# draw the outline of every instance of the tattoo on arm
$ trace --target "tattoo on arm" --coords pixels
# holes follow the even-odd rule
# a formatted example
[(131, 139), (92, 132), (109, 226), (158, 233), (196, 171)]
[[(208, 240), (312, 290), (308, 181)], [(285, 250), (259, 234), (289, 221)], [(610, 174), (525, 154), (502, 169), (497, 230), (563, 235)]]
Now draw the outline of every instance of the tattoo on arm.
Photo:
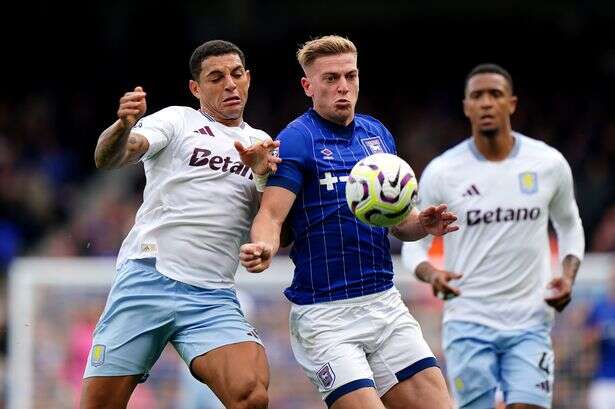
[(574, 283), (581, 262), (579, 258), (573, 255), (569, 254), (564, 259), (562, 262), (563, 276), (569, 278)]
[(127, 138), (130, 133), (130, 129), (126, 129), (122, 126), (120, 121), (116, 121), (115, 123), (101, 133), (95, 151), (95, 161), (98, 168), (108, 169), (118, 166), (124, 154), (126, 146)]

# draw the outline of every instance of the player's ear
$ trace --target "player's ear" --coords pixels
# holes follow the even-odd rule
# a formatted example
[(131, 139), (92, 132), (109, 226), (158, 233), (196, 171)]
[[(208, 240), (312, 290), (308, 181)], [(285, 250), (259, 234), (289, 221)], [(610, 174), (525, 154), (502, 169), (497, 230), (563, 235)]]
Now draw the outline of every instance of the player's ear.
[(193, 80), (189, 80), (189, 88), (192, 94), (195, 98), (200, 99), (200, 90), (198, 82)]
[(468, 118), (469, 118), (469, 109), (468, 102), (466, 98), (465, 97), (462, 101), (464, 115)]
[(305, 94), (309, 97), (311, 97), (313, 96), (313, 92), (311, 88), (311, 84), (310, 80), (306, 77), (302, 77), (301, 80), (301, 85), (304, 90)]
[(247, 78), (247, 83), (248, 87), (249, 87), (251, 80), (251, 75), (250, 70), (246, 70), (245, 73), (245, 74)]
[(512, 115), (516, 110), (518, 98), (515, 96), (511, 96), (509, 100), (510, 102), (510, 115)]

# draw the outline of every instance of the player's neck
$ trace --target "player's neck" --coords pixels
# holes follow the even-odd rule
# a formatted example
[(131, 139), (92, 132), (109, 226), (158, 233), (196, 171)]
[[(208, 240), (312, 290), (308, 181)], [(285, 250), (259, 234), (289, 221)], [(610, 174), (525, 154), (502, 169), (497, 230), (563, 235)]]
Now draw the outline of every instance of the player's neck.
[(215, 112), (212, 112), (202, 107), (201, 106), (200, 110), (205, 116), (212, 119), (217, 122), (229, 127), (239, 127), (243, 122), (242, 115), (238, 118), (234, 119), (230, 119), (223, 117)]
[(482, 135), (475, 131), (473, 138), (477, 149), (488, 161), (501, 161), (506, 159), (510, 154), (515, 144), (515, 140), (510, 129), (499, 131), (496, 135), (488, 136)]
[(354, 119), (354, 111), (353, 114), (343, 118), (341, 117), (336, 117), (326, 114), (328, 113), (323, 112), (316, 107), (313, 107), (314, 111), (323, 119), (333, 124), (340, 126), (345, 127), (352, 123)]

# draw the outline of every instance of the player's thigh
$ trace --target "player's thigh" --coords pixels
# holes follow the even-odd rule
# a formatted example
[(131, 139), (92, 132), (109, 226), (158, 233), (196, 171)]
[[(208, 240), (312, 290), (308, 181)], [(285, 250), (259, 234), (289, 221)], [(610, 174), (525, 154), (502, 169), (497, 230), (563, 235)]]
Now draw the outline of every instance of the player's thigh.
[(343, 395), (330, 406), (330, 409), (384, 409), (386, 408), (373, 387), (366, 387), (357, 389), (350, 393)]
[(170, 290), (175, 282), (157, 272), (152, 261), (129, 260), (119, 270), (112, 288), (109, 294), (106, 307), (94, 331), (92, 346), (87, 360), (84, 378), (97, 377), (139, 375), (146, 375), (160, 355), (173, 331), (174, 295)]
[(266, 391), (269, 381), (269, 371), (265, 352), (255, 329), (246, 319), (241, 309), (236, 293), (233, 289), (206, 289), (180, 284), (181, 290), (176, 293), (176, 309), (175, 314), (176, 330), (170, 341), (196, 377), (209, 385), (219, 398), (228, 406), (235, 402), (242, 396), (259, 396), (261, 400), (266, 399)]
[(81, 395), (80, 409), (122, 409), (126, 407), (132, 393), (142, 377), (141, 375), (132, 375), (130, 376), (115, 376), (91, 377), (83, 380)]
[(535, 407), (550, 408), (552, 398), (554, 375), (554, 357), (548, 328), (543, 326), (520, 332), (510, 339), (500, 359), (500, 367), (504, 397), (505, 402), (509, 405), (516, 403), (531, 405)]
[[(364, 341), (375, 335), (362, 307), (355, 305), (339, 305), (322, 305), (292, 306), (290, 314), (291, 345), (295, 358), (319, 393), (329, 408), (347, 395), (355, 396), (355, 392), (362, 389), (372, 390), (376, 397), (373, 375), (364, 350)], [(353, 399), (348, 397), (344, 401)]]
[[(377, 391), (380, 396), (385, 395), (393, 386), (415, 377), (423, 371), (433, 367), (437, 369), (437, 362), (431, 349), (424, 338), (419, 323), (412, 317), (397, 290), (387, 292), (386, 297), (376, 300), (370, 308), (370, 312), (374, 314), (373, 321), (382, 323), (377, 329), (376, 342), (370, 345), (368, 360), (373, 373)], [(444, 386), (441, 391), (446, 393), (446, 387)], [(417, 400), (415, 395), (411, 399)], [(443, 385), (445, 384), (440, 374)], [(435, 372), (440, 373), (439, 369)]]
[(201, 356), (197, 357), (192, 361), (191, 370), (195, 377), (208, 385), (226, 406), (251, 398), (262, 401), (267, 400), (267, 389), (269, 385), (269, 367), (263, 346), (255, 342), (241, 342), (234, 344), (226, 345), (212, 350)]
[(452, 409), (452, 402), (448, 393), (444, 379), (439, 368), (435, 367), (430, 367), (421, 371), (410, 378), (398, 383), (382, 396), (382, 400), (387, 409)]
[(443, 346), (446, 359), (446, 371), (448, 380), (456, 402), (462, 408), (484, 409), (484, 402), (491, 400), (487, 408), (494, 406), (495, 392), (499, 382), (499, 370), (498, 359), (495, 348), (495, 331), (487, 327), (477, 324), (459, 321), (449, 321), (443, 325)]

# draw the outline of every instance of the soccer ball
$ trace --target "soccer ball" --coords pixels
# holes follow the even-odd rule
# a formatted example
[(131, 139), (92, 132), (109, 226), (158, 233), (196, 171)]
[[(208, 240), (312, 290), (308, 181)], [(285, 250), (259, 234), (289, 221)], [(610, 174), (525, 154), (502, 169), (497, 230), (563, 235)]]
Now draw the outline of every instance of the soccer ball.
[(411, 167), (402, 159), (394, 155), (386, 153), (378, 153), (367, 157), (358, 162), (352, 169), (348, 178), (345, 191), (347, 203), (352, 213), (361, 221), (368, 224), (383, 227), (389, 227), (400, 223), (409, 213), (416, 203), (417, 193), (417, 181)]

